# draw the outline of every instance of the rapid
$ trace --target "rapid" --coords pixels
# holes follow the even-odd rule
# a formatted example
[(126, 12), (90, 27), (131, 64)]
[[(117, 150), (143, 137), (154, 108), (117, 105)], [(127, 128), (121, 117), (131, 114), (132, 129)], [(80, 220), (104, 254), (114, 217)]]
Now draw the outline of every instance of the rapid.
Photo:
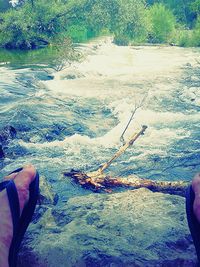
[(119, 148), (121, 144), (120, 137), (135, 107), (141, 106), (137, 111), (125, 135), (125, 140), (143, 125), (149, 126), (146, 133), (118, 159), (112, 164), (108, 171), (111, 176), (126, 176), (134, 174), (138, 176), (155, 180), (190, 180), (200, 167), (200, 65), (200, 48), (185, 48), (162, 46), (120, 47), (113, 44), (110, 38), (103, 38), (79, 46), (85, 58), (82, 62), (73, 64), (68, 68), (59, 72), (46, 71), (41, 62), (25, 64), (19, 61), (14, 63), (0, 59), (0, 106), (1, 128), (10, 125), (16, 129), (18, 136), (3, 147), (5, 154), (5, 158), (1, 160), (0, 164), (2, 176), (27, 162), (31, 162), (37, 167), (41, 175), (46, 177), (60, 197), (60, 204), (75, 195), (89, 194), (88, 191), (73, 183), (62, 175), (63, 170), (78, 169), (84, 171), (96, 170), (100, 165), (110, 159)]

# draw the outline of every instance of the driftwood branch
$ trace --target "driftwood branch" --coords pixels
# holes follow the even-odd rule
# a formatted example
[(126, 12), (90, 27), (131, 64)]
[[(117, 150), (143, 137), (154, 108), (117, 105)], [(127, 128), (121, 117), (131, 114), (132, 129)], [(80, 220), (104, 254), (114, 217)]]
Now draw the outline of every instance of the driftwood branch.
[(87, 174), (88, 177), (99, 178), (101, 177), (105, 169), (107, 169), (115, 159), (116, 159), (122, 154), (126, 151), (129, 146), (133, 145), (133, 144), (140, 136), (144, 134), (144, 133), (147, 128), (147, 126), (142, 126), (142, 129), (137, 133), (132, 136), (131, 137), (118, 151), (113, 157), (96, 171), (88, 173)]
[(135, 101), (135, 106), (133, 111), (132, 112), (131, 116), (123, 132), (120, 137), (120, 141), (124, 144), (125, 144), (124, 137), (124, 135), (128, 128), (130, 124), (134, 117), (134, 116), (139, 108), (141, 108), (144, 103), (145, 100), (147, 96), (146, 94), (140, 101), (141, 102), (137, 103)]
[(130, 118), (122, 134), (120, 137), (120, 141), (124, 144), (125, 143), (124, 139), (124, 135), (128, 128), (128, 127), (133, 119), (134, 116), (137, 110), (138, 108), (139, 110), (139, 107), (135, 107), (135, 108), (132, 113)]
[(72, 170), (69, 172), (64, 172), (64, 175), (73, 179), (74, 181), (75, 182), (79, 184), (85, 188), (92, 190), (96, 192), (104, 191), (110, 193), (114, 188), (119, 187), (124, 187), (133, 189), (137, 189), (143, 187), (147, 188), (155, 192), (159, 192), (178, 195), (183, 196), (185, 196), (185, 192), (190, 183), (189, 182), (181, 181), (172, 181), (174, 182), (166, 181), (155, 181), (147, 179), (143, 179), (135, 176), (130, 176), (126, 178), (119, 178), (121, 177), (114, 178), (107, 176), (103, 176), (103, 175), (99, 178), (90, 177), (88, 176), (84, 173), (79, 171)]
[(113, 188), (118, 187), (126, 187), (136, 189), (143, 187), (147, 188), (155, 192), (159, 192), (173, 194), (183, 196), (185, 195), (185, 191), (189, 184), (189, 182), (181, 181), (176, 181), (172, 182), (166, 181), (155, 181), (148, 179), (142, 179), (138, 177), (134, 176), (130, 176), (125, 178), (117, 177), (118, 178), (113, 178), (104, 174), (103, 171), (109, 167), (113, 161), (126, 151), (127, 148), (131, 145), (137, 140), (139, 136), (143, 135), (148, 126), (143, 126), (141, 130), (137, 133), (132, 136), (127, 143), (123, 145), (113, 157), (107, 162), (100, 167), (97, 171), (86, 173), (80, 171), (72, 170), (69, 172), (65, 171), (63, 176), (70, 177), (74, 181), (84, 187), (91, 190), (96, 191), (105, 191), (109, 193), (112, 192)]

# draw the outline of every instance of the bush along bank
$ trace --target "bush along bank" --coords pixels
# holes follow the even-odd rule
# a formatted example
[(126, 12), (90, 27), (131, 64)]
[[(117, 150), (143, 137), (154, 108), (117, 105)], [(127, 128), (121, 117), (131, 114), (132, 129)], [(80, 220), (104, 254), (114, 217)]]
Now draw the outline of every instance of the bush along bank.
[(0, 46), (9, 49), (33, 49), (45, 46), (51, 43), (53, 44), (58, 39), (63, 39), (70, 38), (74, 42), (84, 42), (93, 37), (100, 36), (105, 33), (114, 35), (114, 42), (118, 45), (127, 45), (131, 43), (139, 44), (140, 43), (173, 43), (183, 46), (200, 46), (200, 21), (199, 17), (200, 9), (200, 0), (190, 0), (186, 6), (176, 1), (164, 0), (155, 1), (149, 0), (81, 0), (77, 1), (73, 0), (68, 1), (64, 0), (23, 0), (15, 1), (13, 5), (6, 5), (0, 0)]

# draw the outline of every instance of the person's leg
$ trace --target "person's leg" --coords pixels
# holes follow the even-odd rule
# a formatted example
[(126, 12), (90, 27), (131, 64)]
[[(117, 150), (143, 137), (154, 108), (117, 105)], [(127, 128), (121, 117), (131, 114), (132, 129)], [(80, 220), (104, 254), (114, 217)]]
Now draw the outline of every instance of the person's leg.
[[(6, 190), (4, 190), (0, 192), (0, 267), (7, 267), (9, 266), (8, 261), (9, 250), (11, 243), (13, 235), (13, 230), (12, 219), (9, 204)], [(5, 177), (5, 180), (13, 179), (15, 183), (17, 190), (19, 199), (20, 207), (20, 212), (22, 212), (24, 206), (27, 201), (28, 201), (29, 197), (29, 187), (30, 183), (34, 180), (36, 173), (35, 169), (32, 165), (28, 165), (23, 168), (23, 170), (18, 173), (15, 173)]]
[(193, 180), (192, 183), (192, 188), (194, 192), (195, 196), (193, 207), (193, 210), (196, 217), (200, 224), (200, 173), (199, 173), (195, 175)]

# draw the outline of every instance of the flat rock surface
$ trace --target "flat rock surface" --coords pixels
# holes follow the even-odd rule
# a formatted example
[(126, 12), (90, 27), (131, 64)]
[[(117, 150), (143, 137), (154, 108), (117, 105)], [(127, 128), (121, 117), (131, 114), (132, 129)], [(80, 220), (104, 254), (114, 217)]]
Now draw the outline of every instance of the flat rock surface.
[[(59, 209), (58, 207), (49, 205), (38, 208), (38, 215), (34, 222), (30, 226), (25, 238), (23, 246), (20, 252), (19, 267), (68, 267), (89, 266), (93, 267), (104, 266), (131, 266), (135, 267), (146, 266), (186, 266), (184, 267), (195, 266), (196, 259), (195, 251), (188, 228), (185, 213), (185, 200), (183, 197), (159, 193), (154, 193), (146, 189), (139, 189), (124, 192), (109, 194), (93, 194), (86, 196), (71, 198), (66, 204), (65, 208)], [(40, 217), (41, 209), (44, 214)]]

